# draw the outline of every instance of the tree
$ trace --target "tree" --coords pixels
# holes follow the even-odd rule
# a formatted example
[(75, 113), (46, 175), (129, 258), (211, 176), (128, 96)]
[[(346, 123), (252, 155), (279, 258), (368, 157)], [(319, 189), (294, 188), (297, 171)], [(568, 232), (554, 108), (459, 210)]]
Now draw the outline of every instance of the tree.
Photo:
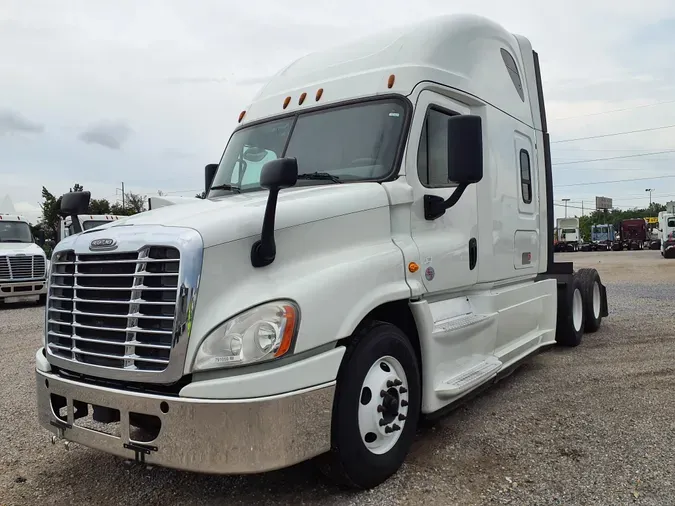
[(45, 233), (45, 238), (56, 241), (58, 236), (58, 231), (60, 218), (58, 212), (60, 205), (61, 198), (55, 198), (43, 185), (42, 190), (42, 195), (43, 201), (40, 205), (42, 212), (42, 216), (40, 219), (38, 224)]

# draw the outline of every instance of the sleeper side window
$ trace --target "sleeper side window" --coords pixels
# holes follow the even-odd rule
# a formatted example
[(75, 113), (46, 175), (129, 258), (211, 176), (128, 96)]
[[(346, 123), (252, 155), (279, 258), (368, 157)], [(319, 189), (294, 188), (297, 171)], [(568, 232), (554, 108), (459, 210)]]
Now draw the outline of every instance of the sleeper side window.
[(525, 150), (521, 148), (520, 153), (520, 177), (522, 198), (524, 203), (529, 204), (532, 202), (532, 187), (531, 170), (529, 153)]
[(454, 114), (434, 109), (429, 109), (426, 116), (421, 135), (417, 158), (418, 176), (422, 184), (426, 187), (441, 187), (456, 186), (448, 178), (448, 144), (447, 121)]

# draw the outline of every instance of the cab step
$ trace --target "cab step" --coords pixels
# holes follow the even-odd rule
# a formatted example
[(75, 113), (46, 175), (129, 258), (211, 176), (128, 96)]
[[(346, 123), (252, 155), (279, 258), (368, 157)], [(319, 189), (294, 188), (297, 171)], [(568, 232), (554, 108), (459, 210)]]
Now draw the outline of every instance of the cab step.
[(496, 313), (492, 314), (478, 314), (473, 313), (444, 319), (434, 323), (433, 332), (434, 334), (439, 333), (444, 333), (456, 331), (467, 328), (468, 327), (477, 326), (482, 323), (486, 323), (491, 320), (496, 316)]
[(443, 397), (454, 397), (464, 393), (495, 377), (503, 365), (501, 361), (495, 357), (486, 357), (486, 358), (458, 375), (444, 381), (436, 387), (435, 391), (438, 396)]

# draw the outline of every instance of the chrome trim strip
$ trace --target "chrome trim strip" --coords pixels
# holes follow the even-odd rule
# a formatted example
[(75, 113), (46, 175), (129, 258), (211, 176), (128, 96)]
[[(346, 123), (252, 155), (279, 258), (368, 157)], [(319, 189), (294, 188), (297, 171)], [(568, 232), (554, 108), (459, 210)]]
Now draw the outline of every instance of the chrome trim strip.
[[(178, 276), (176, 311), (174, 318), (172, 348), (167, 367), (162, 371), (139, 370), (134, 367), (116, 368), (82, 363), (55, 355), (51, 352), (48, 340), (49, 311), (45, 311), (45, 324), (44, 341), (47, 359), (51, 365), (81, 374), (122, 381), (169, 384), (178, 381), (183, 375), (188, 345), (197, 298), (203, 263), (203, 241), (200, 234), (192, 228), (167, 227), (156, 225), (139, 225), (127, 226), (113, 225), (103, 230), (93, 229), (84, 234), (70, 236), (57, 244), (52, 255), (52, 263), (60, 252), (72, 250), (77, 255), (105, 255), (111, 252), (91, 252), (88, 245), (97, 238), (115, 238), (118, 246), (114, 253), (139, 253), (152, 246), (177, 248), (181, 255)], [(132, 290), (136, 296), (122, 302), (136, 308), (145, 303), (140, 298), (141, 290), (153, 290), (141, 284), (147, 261), (140, 259), (136, 263), (136, 276)], [(134, 334), (140, 329), (128, 323), (137, 318), (137, 314), (130, 314), (126, 325), (127, 337), (127, 351), (123, 354), (133, 358)], [(73, 304), (85, 300), (77, 297), (77, 289), (98, 289), (76, 285), (63, 288), (74, 289)], [(60, 285), (52, 285), (52, 278), (60, 276), (52, 272), (47, 282), (47, 294)], [(144, 333), (167, 334), (161, 331), (150, 332), (144, 329)], [(52, 297), (47, 302), (49, 308)], [(116, 359), (126, 358), (117, 355)], [(75, 324), (74, 328), (83, 326)], [(141, 280), (139, 285), (135, 280)]]

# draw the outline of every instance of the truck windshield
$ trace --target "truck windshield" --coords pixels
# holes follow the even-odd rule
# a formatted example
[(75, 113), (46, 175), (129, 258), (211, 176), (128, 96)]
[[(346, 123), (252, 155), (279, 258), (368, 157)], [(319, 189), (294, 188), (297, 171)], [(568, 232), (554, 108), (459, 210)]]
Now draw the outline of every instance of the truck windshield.
[(574, 229), (563, 229), (563, 233), (568, 234), (572, 234), (576, 233), (576, 230)]
[(669, 218), (667, 222), (667, 226), (670, 227), (675, 227), (675, 218)]
[(246, 127), (234, 133), (222, 157), (208, 197), (216, 197), (234, 191), (255, 191), (261, 188), (259, 184), (262, 167), (266, 162), (282, 157), (293, 157), (298, 160), (298, 174), (323, 176), (308, 180), (300, 178), (299, 184), (314, 184), (371, 180), (380, 180), (390, 175), (393, 170), (398, 148), (402, 140), (406, 110), (401, 100), (386, 99), (299, 114)]
[(0, 242), (5, 243), (29, 243), (33, 241), (31, 231), (29, 225), (24, 222), (20, 222), (0, 221)]

